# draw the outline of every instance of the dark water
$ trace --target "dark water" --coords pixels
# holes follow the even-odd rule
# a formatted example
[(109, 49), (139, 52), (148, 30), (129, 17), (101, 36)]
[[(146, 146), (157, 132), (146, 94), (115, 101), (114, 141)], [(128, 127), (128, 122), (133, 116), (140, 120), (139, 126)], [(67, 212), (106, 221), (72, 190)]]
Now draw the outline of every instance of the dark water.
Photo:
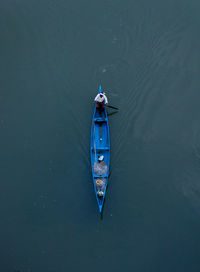
[[(123, 1), (115, 0), (99, 1), (39, 0), (1, 0), (0, 5), (0, 191), (0, 272), (74, 272), (79, 271), (200, 272), (200, 76), (200, 40), (199, 36), (200, 20), (200, 2), (196, 0), (170, 0), (166, 1), (128, 0)], [(89, 149), (91, 120), (93, 109), (93, 101), (99, 82), (104, 87), (111, 104), (120, 108), (119, 112), (109, 116), (112, 151), (111, 158), (111, 174), (104, 207), (103, 220), (100, 219), (91, 179)]]

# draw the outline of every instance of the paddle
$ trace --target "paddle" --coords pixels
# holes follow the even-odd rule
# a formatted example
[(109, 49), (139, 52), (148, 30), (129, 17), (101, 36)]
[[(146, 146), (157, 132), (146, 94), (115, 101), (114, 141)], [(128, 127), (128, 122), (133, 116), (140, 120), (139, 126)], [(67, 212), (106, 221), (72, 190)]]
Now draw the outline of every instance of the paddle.
[(109, 105), (105, 105), (108, 107), (116, 110), (119, 110), (119, 108)]

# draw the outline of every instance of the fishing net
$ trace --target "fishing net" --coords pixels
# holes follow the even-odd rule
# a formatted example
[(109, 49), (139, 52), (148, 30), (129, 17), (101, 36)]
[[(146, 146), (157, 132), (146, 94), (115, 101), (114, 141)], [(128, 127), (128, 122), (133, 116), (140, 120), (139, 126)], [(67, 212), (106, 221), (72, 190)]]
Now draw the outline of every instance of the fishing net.
[(94, 165), (93, 169), (94, 173), (94, 174), (102, 176), (100, 175), (106, 175), (108, 170), (108, 168), (104, 161), (102, 162), (95, 162)]

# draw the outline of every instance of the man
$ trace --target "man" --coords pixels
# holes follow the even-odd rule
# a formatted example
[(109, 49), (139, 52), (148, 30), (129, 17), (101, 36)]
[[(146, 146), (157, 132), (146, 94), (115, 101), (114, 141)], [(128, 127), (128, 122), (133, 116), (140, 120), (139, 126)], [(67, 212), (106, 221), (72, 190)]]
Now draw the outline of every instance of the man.
[(96, 103), (96, 107), (101, 111), (103, 111), (104, 107), (104, 105), (107, 105), (108, 104), (108, 100), (104, 92), (100, 92), (95, 98), (94, 100)]

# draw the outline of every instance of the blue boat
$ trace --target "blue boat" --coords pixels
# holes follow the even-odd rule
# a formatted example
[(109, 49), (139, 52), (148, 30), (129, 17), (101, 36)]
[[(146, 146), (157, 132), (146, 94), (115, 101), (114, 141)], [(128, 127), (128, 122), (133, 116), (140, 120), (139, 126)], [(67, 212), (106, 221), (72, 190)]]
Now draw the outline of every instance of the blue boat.
[[(90, 147), (91, 157), (91, 161), (92, 175), (95, 193), (100, 213), (102, 212), (103, 205), (105, 197), (109, 174), (110, 158), (110, 145), (109, 128), (106, 107), (101, 111), (95, 106), (92, 122), (91, 133), (91, 143)], [(99, 86), (99, 93), (102, 92), (101, 86)]]

